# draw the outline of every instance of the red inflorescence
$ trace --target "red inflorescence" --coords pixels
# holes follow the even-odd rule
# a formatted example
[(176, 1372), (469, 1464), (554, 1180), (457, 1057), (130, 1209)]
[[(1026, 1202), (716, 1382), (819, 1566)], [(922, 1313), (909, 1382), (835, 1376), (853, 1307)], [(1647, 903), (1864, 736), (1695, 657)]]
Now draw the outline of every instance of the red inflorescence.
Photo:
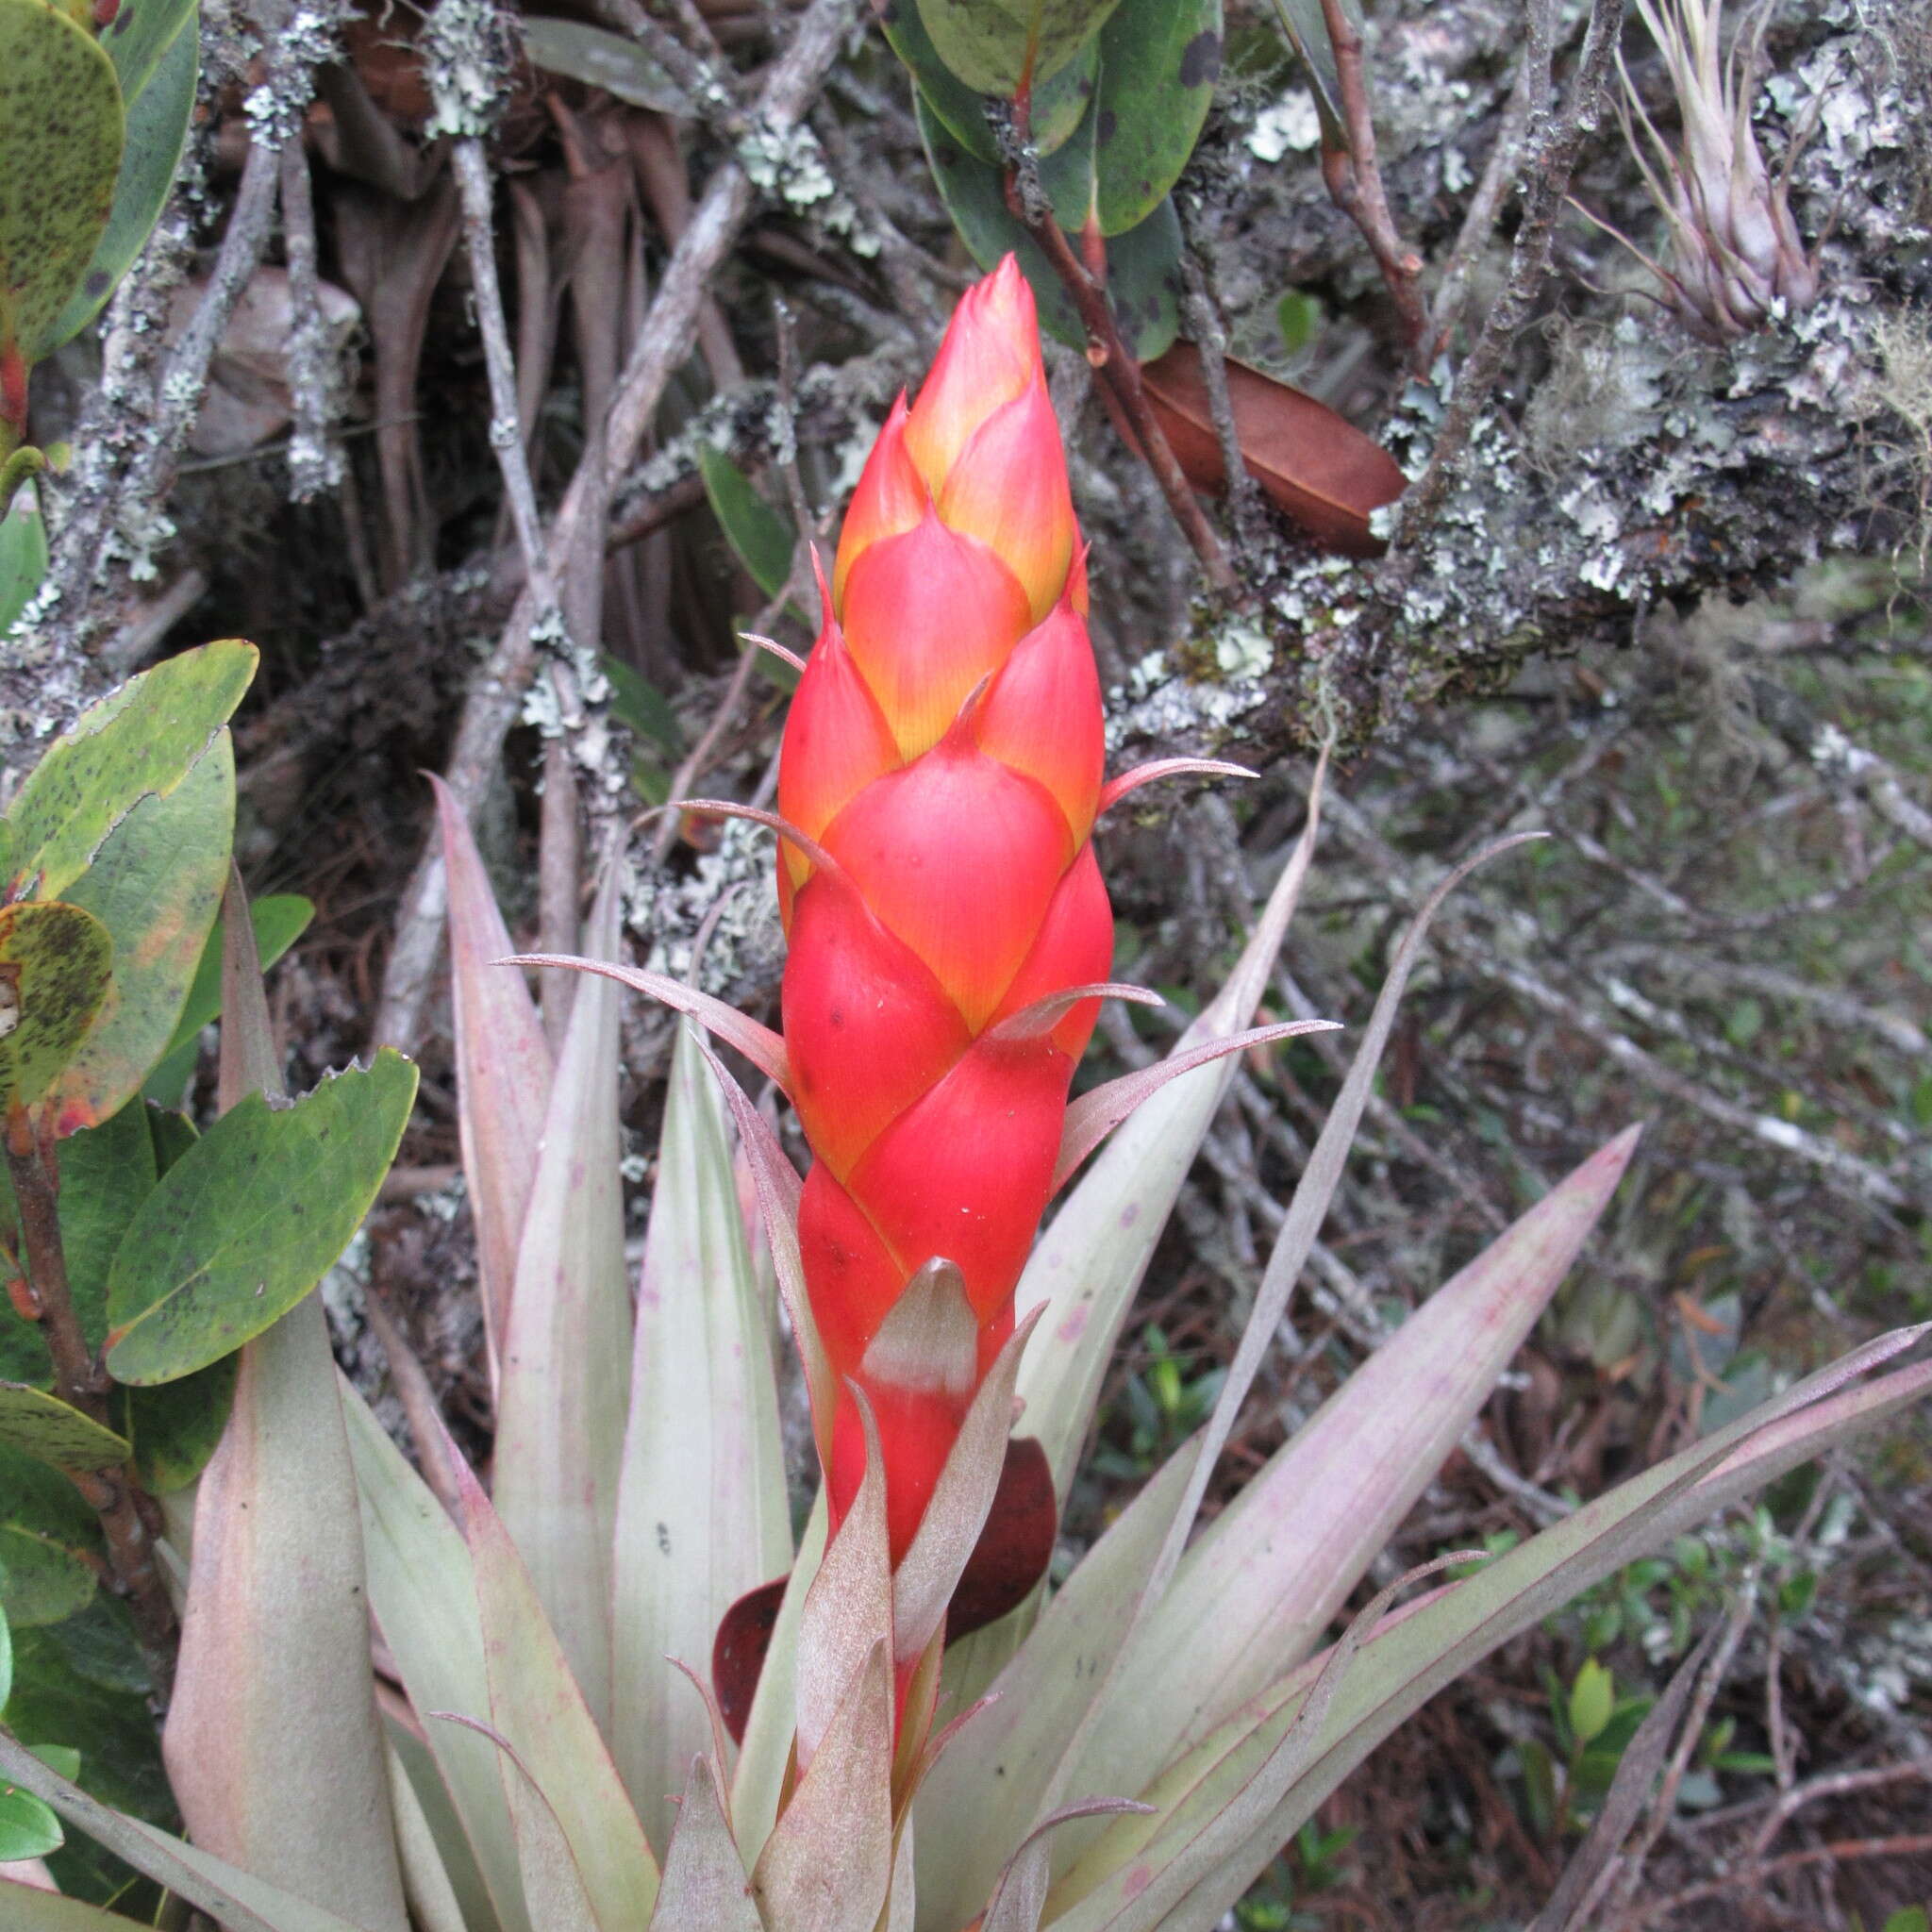
[[(1094, 1025), (1095, 1000), (1026, 1011), (1109, 974), (1112, 916), (1089, 840), (1103, 783), (1103, 709), (1086, 623), (1085, 572), (1027, 286), (1011, 258), (964, 297), (916, 405), (896, 404), (867, 462), (844, 525), (823, 628), (791, 706), (780, 767), (780, 811), (811, 842), (785, 845), (778, 882), (790, 943), (782, 1013), (797, 1108), (816, 1159), (804, 1186), (799, 1227), (811, 1306), (841, 1390), (828, 1482), (835, 1525), (863, 1474), (862, 1431), (847, 1382), (864, 1390), (880, 1425), (893, 1562), (908, 1548), (977, 1384), (1012, 1330), (1014, 1290), (1051, 1186), (1072, 1073)], [(924, 1349), (880, 1330), (922, 1267), (940, 1257), (958, 1267), (973, 1333), (935, 1316)]]

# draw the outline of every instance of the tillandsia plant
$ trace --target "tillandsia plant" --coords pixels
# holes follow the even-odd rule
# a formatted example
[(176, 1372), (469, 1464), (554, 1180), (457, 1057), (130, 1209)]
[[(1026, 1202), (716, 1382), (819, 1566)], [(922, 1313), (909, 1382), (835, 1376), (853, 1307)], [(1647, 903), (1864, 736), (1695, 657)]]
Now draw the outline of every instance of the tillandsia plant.
[[(1602, 1147), (1430, 1297), (1209, 1524), (1202, 1499), (1325, 1214), (1444, 881), (1411, 924), (1294, 1196), (1214, 1407), (1054, 1591), (1014, 1557), (1013, 1529), (1067, 1498), (1113, 1345), (1241, 1046), (1261, 1051), (1293, 1028), (1250, 1025), (1317, 847), (1322, 793), (1232, 974), (1165, 1063), (1065, 1102), (1104, 978), (1109, 921), (1090, 830), (1133, 777), (1104, 783), (1079, 552), (1023, 281), (1008, 267), (967, 297), (918, 402), (893, 411), (855, 501), (787, 738), (775, 828), (791, 944), (782, 1036), (676, 980), (618, 963), (620, 874), (606, 865), (567, 1021), (552, 1052), (462, 817), (442, 793), (461, 1123), (497, 1410), (490, 1493), (419, 1399), (414, 1467), (329, 1366), (312, 1298), (251, 1335), (221, 1450), (195, 1495), (173, 1498), (158, 1559), (187, 1605), (166, 1757), (190, 1839), (102, 1805), (63, 1759), (0, 1731), (0, 1775), (191, 1907), (236, 1932), (1128, 1932), (1210, 1927), (1374, 1744), (1473, 1661), (1632, 1557), (1924, 1394), (1932, 1363), (1885, 1370), (1923, 1331), (1884, 1335), (1499, 1557), (1450, 1552), (1332, 1626), (1392, 1531), (1474, 1420), (1617, 1188), (1637, 1130)], [(617, 1003), (627, 982), (682, 1012), (635, 1304), (625, 1276), (619, 1174)], [(275, 1079), (245, 921), (225, 922), (221, 1118), (197, 1148), (291, 1118), (246, 1095)], [(796, 1548), (787, 1504), (772, 1304), (750, 1242), (759, 1225), (807, 1386), (824, 1483)], [(203, 1307), (293, 1241), (285, 1187), (226, 1203), (224, 1286)], [(181, 1371), (192, 1322), (121, 1320), (110, 1299), (108, 1365)], [(8, 1876), (0, 1923), (32, 1932), (133, 1924)], [(179, 1196), (121, 1241), (116, 1272), (198, 1261)], [(815, 1155), (803, 1184), (727, 1051), (791, 1094)], [(1042, 1204), (1117, 1129), (1027, 1253)], [(1459, 1573), (1399, 1607), (1397, 1592), (1455, 1562)], [(386, 1159), (391, 1141), (364, 1121), (348, 1137)]]
[(1619, 54), (1624, 94), (1617, 104), (1626, 139), (1670, 232), (1672, 251), (1668, 267), (1645, 259), (1667, 290), (1672, 305), (1695, 332), (1715, 342), (1730, 341), (1762, 326), (1776, 314), (1808, 308), (1819, 291), (1816, 265), (1803, 246), (1789, 206), (1788, 182), (1800, 142), (1795, 142), (1774, 177), (1757, 144), (1751, 119), (1752, 71), (1762, 38), (1764, 12), (1724, 50), (1722, 0), (1638, 0), (1639, 11), (1665, 62), (1683, 125), (1680, 145), (1674, 153), (1654, 125)]

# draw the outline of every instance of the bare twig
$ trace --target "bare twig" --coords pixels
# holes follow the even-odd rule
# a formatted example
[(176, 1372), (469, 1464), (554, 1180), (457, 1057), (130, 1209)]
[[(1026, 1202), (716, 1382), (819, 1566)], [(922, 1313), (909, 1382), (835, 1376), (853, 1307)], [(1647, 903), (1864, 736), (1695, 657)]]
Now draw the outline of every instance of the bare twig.
[(1421, 258), (1404, 245), (1395, 228), (1379, 171), (1360, 32), (1341, 0), (1322, 0), (1324, 16), (1336, 62), (1337, 78), (1348, 140), (1347, 148), (1324, 148), (1321, 168), (1332, 200), (1357, 225), (1368, 245), (1396, 309), (1402, 334), (1412, 362), (1426, 365), (1428, 319), (1420, 295)]
[[(1226, 375), (1226, 334), (1220, 305), (1213, 290), (1208, 255), (1196, 244), (1191, 223), (1183, 216), (1189, 238), (1181, 262), (1186, 288), (1189, 323), (1201, 356), (1202, 373), (1227, 486), (1227, 514), (1237, 535), (1245, 544), (1261, 500), (1259, 486), (1249, 470), (1241, 445)], [(1177, 206), (1185, 207), (1185, 198), (1177, 198)]]
[[(670, 260), (621, 377), (602, 448), (581, 463), (555, 520), (550, 540), (553, 555), (567, 555), (588, 522), (601, 523), (609, 490), (628, 468), (672, 374), (687, 356), (702, 302), (754, 204), (752, 184), (742, 165), (734, 158), (717, 166)], [(535, 601), (526, 588), (463, 707), (445, 776), (464, 811), (472, 811), (485, 791), (535, 667)], [(430, 842), (403, 893), (373, 1035), (377, 1041), (413, 1041), (439, 950), (444, 890), (440, 855)], [(812, 0), (761, 92), (755, 116), (758, 125), (780, 134), (795, 125), (810, 104), (841, 45), (857, 0)]]
[(1524, 60), (1529, 94), (1524, 207), (1506, 283), (1457, 376), (1424, 473), (1406, 496), (1394, 548), (1410, 552), (1440, 512), (1471, 432), (1492, 392), (1518, 335), (1532, 316), (1547, 273), (1558, 217), (1582, 147), (1600, 121), (1607, 75), (1622, 19), (1622, 0), (1594, 0), (1566, 112), (1553, 123), (1546, 108), (1554, 57), (1549, 7), (1541, 0), (1531, 0), (1528, 20), (1530, 47)]
[(1014, 104), (1007, 192), (1008, 208), (1034, 238), (1074, 303), (1088, 336), (1088, 358), (1099, 374), (1175, 518), (1217, 590), (1233, 589), (1236, 579), (1223, 544), (1205, 516), (1147, 400), (1137, 362), (1122, 341), (1105, 289), (1074, 253), (1039, 183), (1037, 158), (1031, 147), (1030, 104), (1024, 92)]
[(291, 499), (306, 503), (335, 489), (342, 473), (342, 458), (329, 438), (331, 371), (327, 325), (322, 309), (310, 175), (303, 142), (291, 139), (282, 146), (279, 163), (282, 221), (292, 319), (288, 343), (292, 425), (288, 449)]

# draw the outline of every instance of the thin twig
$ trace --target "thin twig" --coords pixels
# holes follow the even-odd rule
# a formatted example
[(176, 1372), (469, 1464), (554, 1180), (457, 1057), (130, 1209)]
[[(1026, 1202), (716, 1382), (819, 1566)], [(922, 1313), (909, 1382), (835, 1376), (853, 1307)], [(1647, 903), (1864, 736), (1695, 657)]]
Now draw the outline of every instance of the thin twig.
[(1394, 226), (1379, 169), (1360, 32), (1341, 0), (1322, 0), (1324, 16), (1333, 52), (1348, 143), (1346, 148), (1323, 148), (1322, 172), (1332, 200), (1357, 225), (1368, 245), (1393, 303), (1410, 360), (1420, 366), (1427, 364), (1427, 317), (1420, 293), (1421, 258), (1404, 244)]
[(1524, 205), (1504, 289), (1491, 308), (1476, 343), (1460, 367), (1425, 472), (1405, 497), (1394, 549), (1411, 553), (1441, 508), (1471, 431), (1492, 393), (1516, 338), (1533, 315), (1548, 270), (1557, 225), (1583, 144), (1598, 124), (1623, 12), (1622, 0), (1592, 0), (1590, 21), (1566, 111), (1552, 124), (1545, 108), (1554, 57), (1548, 10), (1539, 4), (1529, 8), (1530, 49), (1524, 59), (1530, 95)]
[(1529, 43), (1503, 109), (1496, 138), (1440, 282), (1430, 316), (1431, 355), (1440, 351), (1462, 319), (1471, 275), (1489, 242), (1506, 197), (1521, 178), (1540, 44), (1547, 44), (1552, 0), (1527, 0), (1532, 21)]
[[(1221, 308), (1213, 288), (1208, 255), (1195, 242), (1192, 224), (1182, 216), (1189, 244), (1182, 250), (1181, 266), (1186, 286), (1189, 325), (1201, 358), (1202, 375), (1227, 486), (1227, 517), (1245, 546), (1261, 503), (1261, 492), (1241, 450), (1226, 374), (1226, 334)], [(1177, 198), (1177, 205), (1185, 207), (1185, 198)]]
[(1138, 363), (1123, 343), (1105, 289), (1074, 253), (1039, 182), (1037, 155), (1031, 147), (1029, 101), (1024, 92), (1014, 104), (1007, 190), (1008, 207), (1039, 244), (1075, 307), (1088, 338), (1088, 359), (1103, 377), (1132, 438), (1212, 583), (1223, 592), (1234, 589), (1236, 580), (1224, 547), (1184, 475), (1146, 396)]
[(305, 503), (332, 491), (340, 481), (343, 458), (329, 438), (329, 396), (333, 376), (327, 324), (322, 309), (311, 181), (303, 142), (291, 139), (282, 146), (279, 163), (280, 204), (292, 317), (289, 340), (290, 388), (292, 424), (288, 447), (291, 498)]

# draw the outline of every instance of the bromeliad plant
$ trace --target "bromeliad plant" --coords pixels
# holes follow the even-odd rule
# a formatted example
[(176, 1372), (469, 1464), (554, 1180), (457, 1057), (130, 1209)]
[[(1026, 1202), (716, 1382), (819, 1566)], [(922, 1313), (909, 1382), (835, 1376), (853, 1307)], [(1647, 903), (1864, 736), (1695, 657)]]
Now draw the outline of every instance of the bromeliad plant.
[[(1322, 797), (1232, 975), (1164, 1065), (1065, 1101), (1105, 981), (1110, 921), (1089, 840), (1094, 817), (1148, 771), (1105, 784), (1080, 554), (1023, 282), (1008, 267), (966, 299), (918, 403), (894, 410), (858, 491), (786, 740), (775, 828), (790, 940), (782, 1037), (685, 985), (616, 963), (620, 890), (610, 868), (587, 927), (589, 958), (554, 1058), (464, 824), (443, 798), (461, 1123), (498, 1414), (491, 1493), (419, 1403), (420, 1474), (316, 1351), (252, 1349), (223, 1450), (192, 1506), (174, 1508), (163, 1557), (186, 1579), (187, 1632), (166, 1742), (190, 1841), (109, 1809), (4, 1733), (4, 1775), (223, 1926), (264, 1932), (1126, 1932), (1210, 1927), (1373, 1746), (1467, 1665), (1624, 1562), (1923, 1394), (1932, 1363), (1871, 1375), (1921, 1333), (1887, 1335), (1503, 1555), (1396, 1609), (1394, 1585), (1332, 1636), (1335, 1617), (1483, 1403), (1589, 1234), (1633, 1153), (1634, 1128), (1603, 1147), (1428, 1300), (1198, 1534), (1201, 1498), (1321, 1225), (1441, 888), (1414, 920), (1301, 1181), (1214, 1408), (1054, 1592), (1038, 1574), (1141, 1274), (1224, 1091), (1228, 1053), (1295, 1030), (1249, 1026), (1314, 852)], [(626, 982), (683, 1012), (635, 1306), (625, 1272), (617, 1115), (618, 1002)], [(786, 1502), (772, 1309), (748, 1241), (738, 1162), (748, 1174), (811, 1406), (821, 1494), (795, 1549)], [(224, 1096), (270, 1080), (258, 984), (231, 947)], [(815, 1156), (804, 1183), (719, 1049), (737, 1053), (791, 1098)], [(128, 1923), (0, 1880), (0, 1920), (31, 1932)], [(1028, 1252), (1043, 1203), (1117, 1125), (1118, 1130)], [(245, 1235), (269, 1252), (286, 1238), (277, 1198)]]

